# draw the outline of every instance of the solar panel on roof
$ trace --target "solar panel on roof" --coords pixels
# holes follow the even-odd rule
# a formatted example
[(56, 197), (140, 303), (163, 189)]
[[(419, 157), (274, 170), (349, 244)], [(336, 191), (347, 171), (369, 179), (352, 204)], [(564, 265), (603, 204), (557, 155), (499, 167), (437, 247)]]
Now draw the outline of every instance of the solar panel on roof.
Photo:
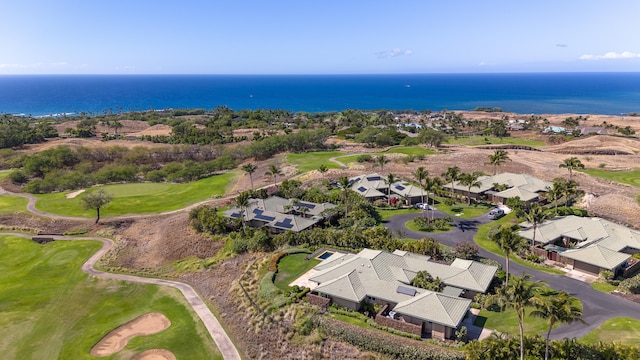
[(364, 187), (362, 186), (357, 189), (359, 192), (365, 192), (367, 189)]
[(242, 213), (240, 210), (239, 212), (235, 212), (230, 215), (231, 218), (236, 218), (241, 217)]
[(396, 292), (399, 293), (411, 296), (415, 296), (416, 292), (417, 292), (415, 289), (402, 286), (398, 286)]
[(376, 181), (381, 180), (381, 177), (379, 176), (371, 176), (366, 178), (368, 179), (366, 180), (371, 181)]
[(399, 190), (404, 190), (405, 188), (404, 186), (400, 185), (396, 185), (395, 187)]
[(260, 220), (266, 221), (269, 222), (275, 220), (275, 217), (269, 216), (263, 214), (263, 210), (258, 209), (254, 209), (253, 212), (255, 214), (254, 218)]
[(289, 229), (293, 228), (292, 220), (289, 218), (285, 218), (283, 221), (279, 221), (274, 224), (274, 226)]
[(299, 202), (295, 204), (295, 206), (308, 208), (310, 209), (314, 209), (316, 206), (316, 204), (311, 203)]

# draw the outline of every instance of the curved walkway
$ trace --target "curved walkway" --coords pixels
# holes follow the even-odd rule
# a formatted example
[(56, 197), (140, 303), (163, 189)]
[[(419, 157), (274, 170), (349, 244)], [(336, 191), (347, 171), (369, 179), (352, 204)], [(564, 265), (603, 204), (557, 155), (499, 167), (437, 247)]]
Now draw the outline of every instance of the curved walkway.
[[(534, 280), (544, 280), (552, 289), (563, 290), (576, 297), (583, 303), (583, 314), (582, 318), (587, 324), (575, 323), (562, 325), (552, 331), (551, 339), (576, 338), (582, 337), (609, 318), (626, 316), (640, 319), (640, 304), (635, 303), (613, 295), (594, 290), (590, 284), (562, 275), (551, 274), (524, 266), (510, 260), (510, 273), (519, 275), (525, 272), (534, 276)], [(409, 238), (418, 239), (426, 237), (433, 238), (450, 247), (454, 247), (461, 242), (475, 243), (473, 239), (478, 230), (478, 226), (492, 221), (487, 214), (471, 219), (465, 219), (453, 218), (454, 229), (444, 233), (430, 233), (413, 231), (405, 227), (405, 223), (420, 214), (416, 213), (398, 215), (390, 218), (383, 224), (394, 233), (401, 231)], [(505, 262), (504, 257), (499, 256), (480, 248), (479, 256), (495, 260), (501, 263), (504, 268)], [(437, 210), (434, 216), (439, 217), (450, 216)]]
[[(82, 265), (82, 270), (86, 273), (100, 278), (121, 280), (133, 282), (166, 286), (172, 287), (178, 289), (185, 297), (202, 321), (218, 348), (224, 359), (240, 360), (241, 358), (236, 348), (226, 333), (217, 319), (210, 310), (197, 293), (190, 285), (175, 281), (160, 279), (148, 278), (129, 275), (108, 273), (95, 269), (95, 264), (113, 245), (113, 241), (107, 238), (95, 237), (84, 237), (80, 238), (65, 236), (51, 236), (56, 240), (92, 240), (102, 242), (103, 246)], [(30, 238), (32, 236), (20, 233), (0, 232), (0, 235), (8, 235)]]

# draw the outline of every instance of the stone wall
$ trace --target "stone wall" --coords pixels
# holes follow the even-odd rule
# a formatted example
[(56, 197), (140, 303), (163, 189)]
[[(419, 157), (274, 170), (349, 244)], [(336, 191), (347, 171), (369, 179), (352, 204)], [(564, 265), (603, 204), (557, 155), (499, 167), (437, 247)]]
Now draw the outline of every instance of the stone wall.
[(310, 293), (308, 293), (306, 297), (307, 301), (308, 302), (313, 305), (315, 305), (326, 309), (329, 305), (331, 301), (331, 299)]

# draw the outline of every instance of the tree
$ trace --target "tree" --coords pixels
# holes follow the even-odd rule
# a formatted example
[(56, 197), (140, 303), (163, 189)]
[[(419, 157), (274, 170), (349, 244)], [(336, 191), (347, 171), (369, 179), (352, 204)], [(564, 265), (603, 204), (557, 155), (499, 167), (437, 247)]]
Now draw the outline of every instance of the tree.
[(276, 186), (277, 182), (277, 176), (281, 175), (283, 174), (281, 170), (277, 165), (273, 164), (272, 163), (269, 167), (269, 170), (266, 172), (265, 173), (266, 176), (272, 176), (274, 181), (274, 187)]
[(459, 183), (464, 186), (466, 186), (468, 190), (467, 194), (468, 200), (468, 205), (472, 204), (471, 203), (471, 196), (470, 192), (472, 187), (475, 187), (480, 188), (482, 183), (478, 181), (478, 179), (481, 175), (481, 173), (476, 171), (472, 172), (474, 173), (464, 173), (460, 175)]
[[(424, 187), (427, 192), (427, 205), (429, 201), (429, 197), (430, 191), (434, 193), (442, 187), (443, 183), (441, 178), (436, 176), (437, 177), (428, 177), (425, 179), (425, 183)], [(433, 208), (434, 200), (432, 200), (431, 212), (432, 216), (432, 221), (433, 219), (434, 213)]]
[(325, 175), (325, 174), (328, 170), (328, 168), (325, 164), (321, 164), (318, 169), (318, 170), (321, 174), (324, 181)]
[(547, 193), (549, 197), (553, 199), (554, 203), (555, 213), (558, 214), (558, 200), (563, 196), (564, 192), (564, 188), (567, 180), (563, 178), (555, 178), (552, 187), (547, 187)]
[(530, 281), (531, 275), (523, 273), (522, 277), (515, 277), (511, 285), (506, 284), (496, 290), (495, 294), (491, 295), (486, 299), (485, 306), (495, 304), (503, 308), (511, 308), (515, 310), (519, 322), (520, 340), (520, 359), (524, 360), (524, 320), (526, 307), (534, 305), (532, 298), (541, 293), (544, 282), (540, 281), (534, 282)]
[(496, 175), (498, 166), (499, 166), (508, 160), (510, 160), (507, 151), (500, 149), (496, 150), (495, 150), (494, 154), (490, 155), (488, 155), (489, 160), (488, 164), (492, 165), (494, 166), (494, 170), (493, 174)]
[(419, 183), (421, 190), (421, 201), (424, 205), (424, 195), (423, 191), (424, 189), (422, 183), (427, 177), (428, 177), (429, 173), (424, 167), (419, 167), (414, 171), (413, 175), (415, 178)]
[(569, 178), (571, 181), (572, 177), (572, 174), (573, 170), (578, 169), (584, 169), (585, 167), (577, 157), (572, 157), (570, 158), (564, 159), (562, 164), (559, 165), (560, 168), (565, 168), (568, 170), (569, 174)]
[(391, 203), (391, 185), (397, 181), (397, 180), (393, 174), (391, 173), (389, 173), (386, 178), (385, 181), (387, 183), (388, 187), (388, 200), (389, 206)]
[(551, 330), (556, 323), (570, 323), (577, 321), (584, 323), (584, 320), (581, 319), (582, 313), (581, 309), (574, 305), (579, 301), (576, 298), (563, 291), (558, 293), (546, 296), (533, 296), (532, 301), (537, 310), (530, 311), (530, 315), (536, 317), (548, 320), (549, 326), (546, 336), (545, 355), (545, 360), (549, 359), (549, 341)]
[(252, 163), (249, 163), (242, 166), (242, 170), (247, 174), (248, 174), (250, 178), (251, 190), (253, 190), (254, 189), (252, 177), (252, 174), (256, 171), (257, 167)]
[(454, 196), (454, 182), (455, 182), (459, 180), (462, 173), (459, 167), (458, 166), (454, 166), (448, 168), (445, 173), (442, 174), (442, 176), (445, 180), (447, 183), (451, 183), (451, 197), (453, 200)]
[(520, 236), (515, 233), (512, 228), (507, 226), (502, 228), (494, 235), (492, 239), (499, 247), (505, 254), (505, 266), (506, 275), (505, 284), (508, 285), (509, 283), (509, 258), (512, 253), (517, 251), (524, 246), (525, 240)]
[(549, 216), (548, 212), (541, 206), (537, 203), (533, 203), (524, 213), (525, 220), (532, 224), (533, 230), (533, 234), (531, 246), (533, 248), (535, 245), (535, 241), (536, 233), (538, 225), (545, 221)]
[(235, 201), (237, 206), (240, 208), (241, 212), (241, 219), (243, 227), (243, 231), (246, 233), (245, 215), (247, 208), (248, 208), (251, 196), (250, 197), (250, 192), (245, 191), (241, 193), (236, 197)]
[(341, 188), (342, 188), (343, 196), (343, 200), (345, 207), (345, 217), (349, 216), (348, 215), (348, 194), (350, 182), (347, 176), (343, 176), (339, 178), (338, 183)]
[(384, 155), (378, 155), (380, 156), (376, 156), (374, 161), (376, 165), (380, 166), (380, 170), (382, 173), (384, 165), (388, 162), (388, 160)]
[(86, 209), (92, 209), (96, 210), (97, 217), (95, 223), (98, 224), (100, 217), (100, 209), (104, 207), (110, 203), (113, 199), (113, 195), (108, 193), (103, 189), (98, 190), (100, 191), (90, 193), (81, 198), (82, 205)]

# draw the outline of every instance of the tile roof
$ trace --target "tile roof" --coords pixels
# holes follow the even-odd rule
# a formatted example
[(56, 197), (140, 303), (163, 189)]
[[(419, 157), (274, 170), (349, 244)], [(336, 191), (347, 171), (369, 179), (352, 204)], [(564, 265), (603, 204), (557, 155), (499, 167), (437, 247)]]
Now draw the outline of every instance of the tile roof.
[(471, 300), (429, 291), (426, 291), (421, 294), (405, 301), (398, 303), (393, 310), (399, 313), (451, 327), (456, 328), (464, 318), (471, 304)]

